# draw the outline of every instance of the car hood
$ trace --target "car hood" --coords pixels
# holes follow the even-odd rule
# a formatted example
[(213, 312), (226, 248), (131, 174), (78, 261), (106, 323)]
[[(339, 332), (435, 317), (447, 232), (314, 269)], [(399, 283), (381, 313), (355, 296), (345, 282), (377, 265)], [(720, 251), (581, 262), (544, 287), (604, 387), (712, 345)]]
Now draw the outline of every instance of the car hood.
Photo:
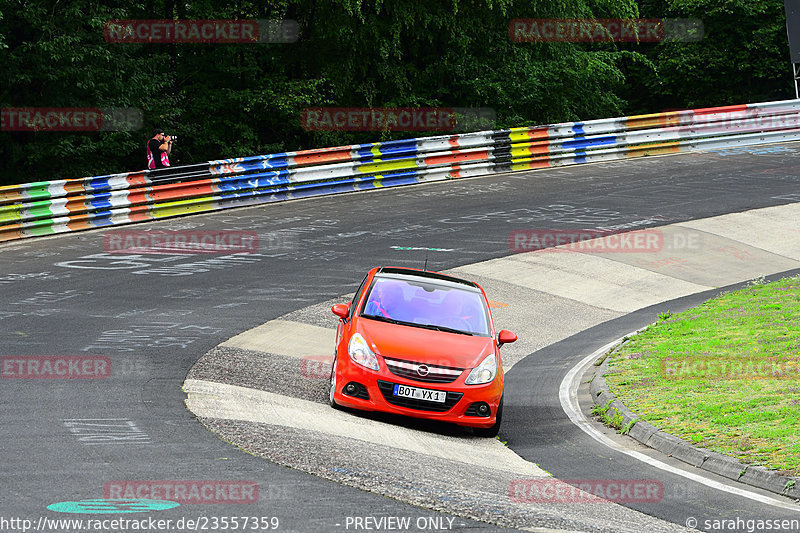
[(356, 329), (366, 340), (371, 348), (380, 356), (434, 365), (461, 368), (474, 368), (489, 354), (494, 353), (494, 343), (492, 338), (457, 334), (366, 319), (360, 319)]

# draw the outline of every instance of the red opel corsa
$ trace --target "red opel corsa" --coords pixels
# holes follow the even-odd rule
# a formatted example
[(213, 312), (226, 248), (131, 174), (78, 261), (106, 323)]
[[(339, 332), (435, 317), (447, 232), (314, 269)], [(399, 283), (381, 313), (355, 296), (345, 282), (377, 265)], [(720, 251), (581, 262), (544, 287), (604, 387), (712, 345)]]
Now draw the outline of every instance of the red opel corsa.
[(487, 299), (481, 287), (473, 282), (437, 273), (406, 268), (383, 267), (370, 270), (350, 303), (334, 305), (331, 311), (339, 317), (329, 399), (331, 405), (373, 411), (379, 411), (470, 426), (478, 436), (493, 437), (497, 435), (502, 419), (503, 397), (503, 373), (499, 347), (518, 339), (511, 331), (503, 330), (496, 334)]

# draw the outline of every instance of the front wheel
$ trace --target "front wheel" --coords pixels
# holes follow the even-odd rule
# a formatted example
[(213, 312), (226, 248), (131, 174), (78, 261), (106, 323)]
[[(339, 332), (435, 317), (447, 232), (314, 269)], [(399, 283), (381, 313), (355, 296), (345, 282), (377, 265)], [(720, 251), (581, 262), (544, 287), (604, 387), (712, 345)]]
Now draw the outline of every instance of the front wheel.
[(334, 396), (336, 389), (336, 355), (334, 355), (334, 359), (330, 379), (329, 402), (330, 406), (338, 410), (340, 407), (335, 401)]
[(503, 405), (503, 397), (501, 396), (496, 415), (496, 421), (494, 425), (490, 427), (486, 428), (473, 428), (473, 434), (479, 437), (493, 438), (498, 435), (502, 419)]

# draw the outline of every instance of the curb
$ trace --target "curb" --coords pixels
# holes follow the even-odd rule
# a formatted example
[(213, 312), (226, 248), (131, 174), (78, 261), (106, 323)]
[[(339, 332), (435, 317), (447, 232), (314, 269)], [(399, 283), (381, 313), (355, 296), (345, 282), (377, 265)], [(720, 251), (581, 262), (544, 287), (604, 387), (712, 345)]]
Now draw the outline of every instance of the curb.
[(620, 338), (614, 348), (605, 355), (602, 363), (594, 369), (594, 376), (591, 380), (590, 390), (594, 406), (608, 406), (608, 415), (614, 418), (622, 417), (622, 427), (627, 429), (626, 434), (642, 444), (693, 466), (719, 475), (732, 480), (800, 501), (800, 478), (781, 475), (760, 466), (747, 465), (734, 458), (696, 446), (680, 438), (665, 432), (642, 420), (622, 403), (609, 389), (605, 376), (609, 371), (608, 366), (610, 355), (625, 343)]

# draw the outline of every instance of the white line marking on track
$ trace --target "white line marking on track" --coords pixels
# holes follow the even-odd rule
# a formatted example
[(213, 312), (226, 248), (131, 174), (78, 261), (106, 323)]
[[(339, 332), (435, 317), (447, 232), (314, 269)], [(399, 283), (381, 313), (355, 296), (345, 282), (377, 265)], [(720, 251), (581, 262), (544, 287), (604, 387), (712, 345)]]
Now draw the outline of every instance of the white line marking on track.
[(665, 463), (640, 452), (623, 448), (596, 429), (591, 421), (581, 412), (577, 396), (580, 378), (587, 367), (601, 355), (619, 343), (622, 339), (618, 339), (600, 348), (582, 360), (569, 371), (560, 384), (559, 397), (562, 408), (574, 424), (595, 440), (608, 447), (632, 457), (649, 465), (686, 478), (709, 487), (773, 506), (794, 511), (800, 511), (797, 505), (747, 490), (729, 486), (725, 484)]

